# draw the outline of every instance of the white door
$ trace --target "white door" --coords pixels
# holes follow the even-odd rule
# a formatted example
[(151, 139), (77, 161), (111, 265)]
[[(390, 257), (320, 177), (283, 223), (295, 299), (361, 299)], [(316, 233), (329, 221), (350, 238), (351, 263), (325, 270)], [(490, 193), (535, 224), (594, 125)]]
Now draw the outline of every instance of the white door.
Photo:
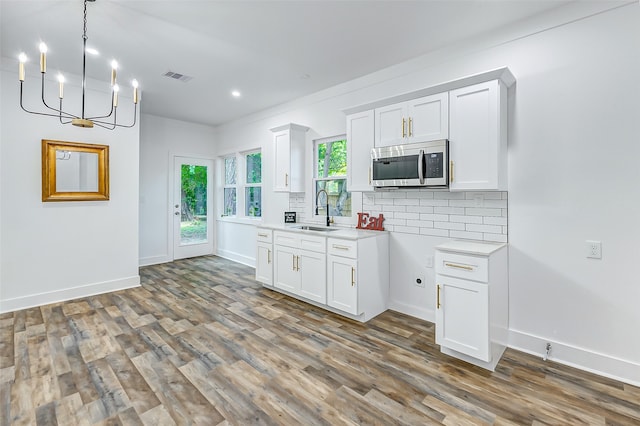
[(447, 139), (449, 135), (448, 98), (448, 92), (433, 95), (414, 100), (409, 102), (408, 111), (409, 119), (407, 131), (408, 135), (408, 142), (412, 143), (419, 142)]
[(174, 183), (172, 211), (173, 231), (173, 259), (178, 259), (213, 254), (214, 243), (213, 226), (213, 160), (203, 159), (174, 156)]
[(301, 251), (298, 259), (300, 274), (300, 289), (299, 294), (302, 296), (320, 303), (325, 304), (327, 299), (326, 294), (326, 254), (308, 251)]
[(273, 286), (273, 262), (272, 243), (265, 243), (257, 242), (256, 269), (256, 280), (266, 285)]
[(474, 357), (486, 362), (491, 362), (489, 339), (488, 284), (436, 275), (437, 286), (436, 303), (436, 343), (446, 347)]
[(295, 294), (298, 294), (300, 285), (300, 275), (298, 271), (299, 266), (298, 263), (297, 254), (292, 248), (275, 245), (274, 250), (275, 265), (274, 272), (274, 283), (275, 287), (288, 291)]
[(399, 103), (375, 109), (375, 143), (375, 147), (390, 146), (405, 143), (407, 124), (406, 103)]
[(357, 275), (356, 267), (357, 263), (355, 259), (350, 259), (334, 256), (328, 256), (328, 272), (327, 305), (355, 315), (359, 315), (358, 306)]
[(369, 110), (363, 112), (354, 114), (347, 116), (347, 161), (348, 165), (347, 170), (347, 187), (349, 191), (372, 191), (371, 149), (374, 147), (374, 110)]

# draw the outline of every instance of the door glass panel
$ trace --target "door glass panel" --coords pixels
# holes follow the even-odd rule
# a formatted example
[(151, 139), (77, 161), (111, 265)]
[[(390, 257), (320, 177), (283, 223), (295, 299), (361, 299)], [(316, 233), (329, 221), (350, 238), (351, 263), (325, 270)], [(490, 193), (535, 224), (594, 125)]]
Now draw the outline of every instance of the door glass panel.
[(180, 243), (181, 245), (202, 243), (207, 241), (207, 210), (208, 206), (207, 199), (207, 167), (203, 166), (183, 164), (181, 167), (181, 200)]

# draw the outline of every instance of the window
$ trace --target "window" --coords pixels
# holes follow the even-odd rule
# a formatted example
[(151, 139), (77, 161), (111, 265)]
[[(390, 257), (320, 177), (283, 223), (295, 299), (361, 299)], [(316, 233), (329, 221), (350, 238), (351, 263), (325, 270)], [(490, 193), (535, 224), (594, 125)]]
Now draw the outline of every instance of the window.
[(245, 198), (245, 216), (250, 217), (261, 217), (261, 153), (260, 151), (245, 154), (246, 175)]
[(234, 216), (240, 218), (260, 218), (262, 215), (262, 201), (261, 197), (262, 183), (262, 171), (261, 150), (253, 150), (247, 152), (230, 155), (222, 158), (222, 166), (224, 170), (223, 180), (222, 184), (223, 188), (223, 216)]
[(351, 216), (351, 195), (347, 190), (347, 142), (345, 136), (323, 139), (314, 142), (314, 160), (316, 172), (314, 175), (314, 181), (315, 195), (313, 200), (314, 206), (314, 212), (321, 216), (326, 215), (326, 206), (328, 201), (329, 207), (329, 215), (338, 217)]
[(234, 156), (224, 157), (224, 192), (223, 196), (224, 198), (223, 205), (224, 207), (223, 216), (236, 216), (236, 190), (237, 192), (236, 183), (237, 170), (236, 163), (236, 157)]

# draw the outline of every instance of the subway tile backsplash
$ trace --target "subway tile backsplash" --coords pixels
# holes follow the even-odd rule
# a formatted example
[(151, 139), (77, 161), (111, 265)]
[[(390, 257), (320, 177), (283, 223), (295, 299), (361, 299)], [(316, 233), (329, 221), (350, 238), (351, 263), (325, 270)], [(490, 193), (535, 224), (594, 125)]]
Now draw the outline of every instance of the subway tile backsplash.
[[(373, 216), (384, 215), (384, 229), (393, 232), (496, 242), (508, 242), (508, 192), (452, 192), (421, 189), (397, 190), (369, 192), (363, 193), (363, 211)], [(305, 222), (305, 193), (291, 193), (289, 197), (290, 211), (296, 211), (298, 222)]]
[(485, 241), (507, 242), (508, 234), (508, 192), (450, 192), (421, 189), (411, 189), (409, 190), (397, 190), (363, 193), (363, 211), (373, 216), (384, 215), (384, 226), (387, 231)]

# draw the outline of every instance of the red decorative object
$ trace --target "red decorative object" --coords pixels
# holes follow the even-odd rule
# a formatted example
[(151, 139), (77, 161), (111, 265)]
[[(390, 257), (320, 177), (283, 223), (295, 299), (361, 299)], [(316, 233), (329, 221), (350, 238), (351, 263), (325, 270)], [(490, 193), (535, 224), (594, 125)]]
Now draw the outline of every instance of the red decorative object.
[(367, 213), (358, 213), (358, 222), (357, 229), (362, 229), (384, 231), (383, 225), (384, 217), (382, 213), (377, 217), (372, 217)]

